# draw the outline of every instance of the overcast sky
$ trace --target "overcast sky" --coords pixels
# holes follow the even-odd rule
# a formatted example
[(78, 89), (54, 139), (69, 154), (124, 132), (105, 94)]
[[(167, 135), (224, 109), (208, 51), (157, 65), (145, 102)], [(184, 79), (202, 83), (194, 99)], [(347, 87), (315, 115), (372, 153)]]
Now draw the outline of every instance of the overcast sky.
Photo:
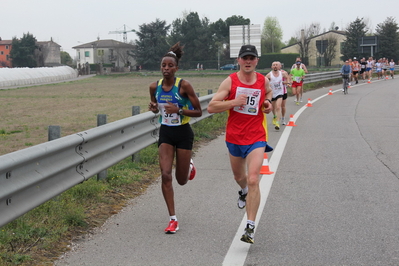
[[(394, 17), (398, 23), (395, 14), (399, 13), (399, 0), (384, 1), (372, 0), (288, 0), (278, 1), (256, 0), (229, 0), (173, 0), (169, 1), (155, 0), (50, 0), (0, 0), (2, 9), (1, 16), (0, 37), (4, 40), (10, 40), (14, 37), (21, 38), (24, 33), (31, 33), (39, 41), (49, 41), (51, 38), (60, 45), (62, 50), (68, 52), (73, 58), (77, 55), (72, 47), (98, 39), (112, 39), (123, 41), (123, 34), (109, 34), (110, 31), (123, 30), (124, 24), (128, 30), (134, 29), (138, 30), (140, 25), (153, 22), (157, 19), (164, 20), (169, 24), (175, 19), (183, 16), (185, 12), (197, 12), (200, 18), (206, 17), (212, 22), (235, 15), (250, 19), (252, 24), (260, 24), (262, 29), (267, 16), (276, 17), (283, 31), (283, 42), (287, 41), (304, 27), (308, 26), (312, 23), (320, 23), (322, 29), (328, 29), (333, 21), (342, 30), (358, 17), (367, 19), (369, 25), (374, 31), (377, 24), (382, 23), (389, 17)], [(138, 37), (132, 32), (127, 35), (128, 41), (134, 40)]]

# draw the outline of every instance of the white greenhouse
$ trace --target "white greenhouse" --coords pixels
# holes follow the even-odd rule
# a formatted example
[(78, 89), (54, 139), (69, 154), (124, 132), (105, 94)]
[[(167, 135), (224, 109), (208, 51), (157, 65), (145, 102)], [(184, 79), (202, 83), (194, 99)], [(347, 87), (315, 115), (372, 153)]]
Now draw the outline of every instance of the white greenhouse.
[(0, 88), (17, 87), (22, 87), (32, 85), (36, 85), (63, 81), (73, 79), (78, 77), (78, 71), (68, 66), (60, 66), (58, 67), (53, 67), (31, 68), (0, 68)]

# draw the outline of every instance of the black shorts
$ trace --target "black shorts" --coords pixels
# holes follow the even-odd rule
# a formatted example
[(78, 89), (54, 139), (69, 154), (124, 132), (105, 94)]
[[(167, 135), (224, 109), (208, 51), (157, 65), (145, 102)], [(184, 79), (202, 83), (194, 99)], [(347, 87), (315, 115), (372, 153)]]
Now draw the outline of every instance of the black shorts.
[(274, 98), (273, 97), (271, 101), (275, 101), (280, 98), (283, 98), (283, 95), (276, 95), (278, 96)]
[(194, 138), (194, 134), (191, 127), (189, 123), (179, 126), (171, 126), (161, 125), (160, 130), (158, 144), (158, 148), (162, 143), (166, 143), (171, 145), (179, 149), (192, 150)]
[(283, 96), (283, 100), (286, 100), (288, 98), (288, 94), (286, 92)]

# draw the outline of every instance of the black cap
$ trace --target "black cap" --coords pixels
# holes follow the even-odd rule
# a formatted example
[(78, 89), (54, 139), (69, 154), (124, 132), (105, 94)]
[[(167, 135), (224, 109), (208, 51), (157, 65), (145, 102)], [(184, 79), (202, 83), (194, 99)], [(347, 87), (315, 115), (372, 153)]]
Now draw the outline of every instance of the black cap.
[(248, 55), (252, 55), (253, 56), (258, 57), (258, 55), (256, 47), (252, 45), (243, 45), (240, 50), (239, 53), (238, 57), (243, 57)]

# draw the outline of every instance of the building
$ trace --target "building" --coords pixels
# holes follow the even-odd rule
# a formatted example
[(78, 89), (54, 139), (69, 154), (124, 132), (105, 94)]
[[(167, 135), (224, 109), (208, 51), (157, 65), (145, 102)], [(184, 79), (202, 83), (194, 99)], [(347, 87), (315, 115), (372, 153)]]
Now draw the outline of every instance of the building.
[(1, 40), (1, 37), (0, 40), (0, 68), (3, 67), (12, 67), (12, 64), (11, 59), (9, 56), (11, 49), (12, 45), (12, 41), (10, 40)]
[(99, 40), (98, 40), (80, 45), (71, 48), (76, 49), (76, 56), (77, 64), (83, 65), (87, 63), (92, 64), (102, 63), (104, 65), (111, 65), (116, 68), (122, 68), (126, 67), (135, 66), (136, 62), (130, 54), (130, 51), (136, 47), (130, 44), (117, 41), (111, 39), (105, 40)]
[[(60, 48), (61, 46), (51, 40), (52, 41), (39, 41), (35, 44), (39, 47), (35, 52), (35, 56), (38, 67), (46, 67), (61, 66), (61, 61)], [(12, 46), (12, 40), (3, 40), (2, 41), (0, 37), (0, 67), (12, 67), (12, 61), (10, 57), (10, 54)]]
[[(346, 34), (342, 31), (338, 31), (333, 30), (320, 34), (311, 38), (309, 43), (309, 47), (308, 66), (325, 66), (324, 61), (324, 54), (329, 44), (334, 40), (336, 40), (336, 46), (334, 47), (335, 51), (335, 55), (332, 59), (330, 65), (333, 66), (342, 65), (343, 61), (339, 58), (342, 56), (341, 49), (343, 43), (346, 39)], [(292, 45), (281, 48), (281, 53), (300, 53), (300, 47), (299, 43), (297, 43)]]
[(51, 39), (50, 41), (41, 41), (35, 42), (39, 49), (35, 52), (37, 59), (37, 63), (39, 67), (43, 67), (42, 66), (46, 67), (61, 66), (61, 54), (60, 50), (61, 46), (60, 45), (56, 43)]

